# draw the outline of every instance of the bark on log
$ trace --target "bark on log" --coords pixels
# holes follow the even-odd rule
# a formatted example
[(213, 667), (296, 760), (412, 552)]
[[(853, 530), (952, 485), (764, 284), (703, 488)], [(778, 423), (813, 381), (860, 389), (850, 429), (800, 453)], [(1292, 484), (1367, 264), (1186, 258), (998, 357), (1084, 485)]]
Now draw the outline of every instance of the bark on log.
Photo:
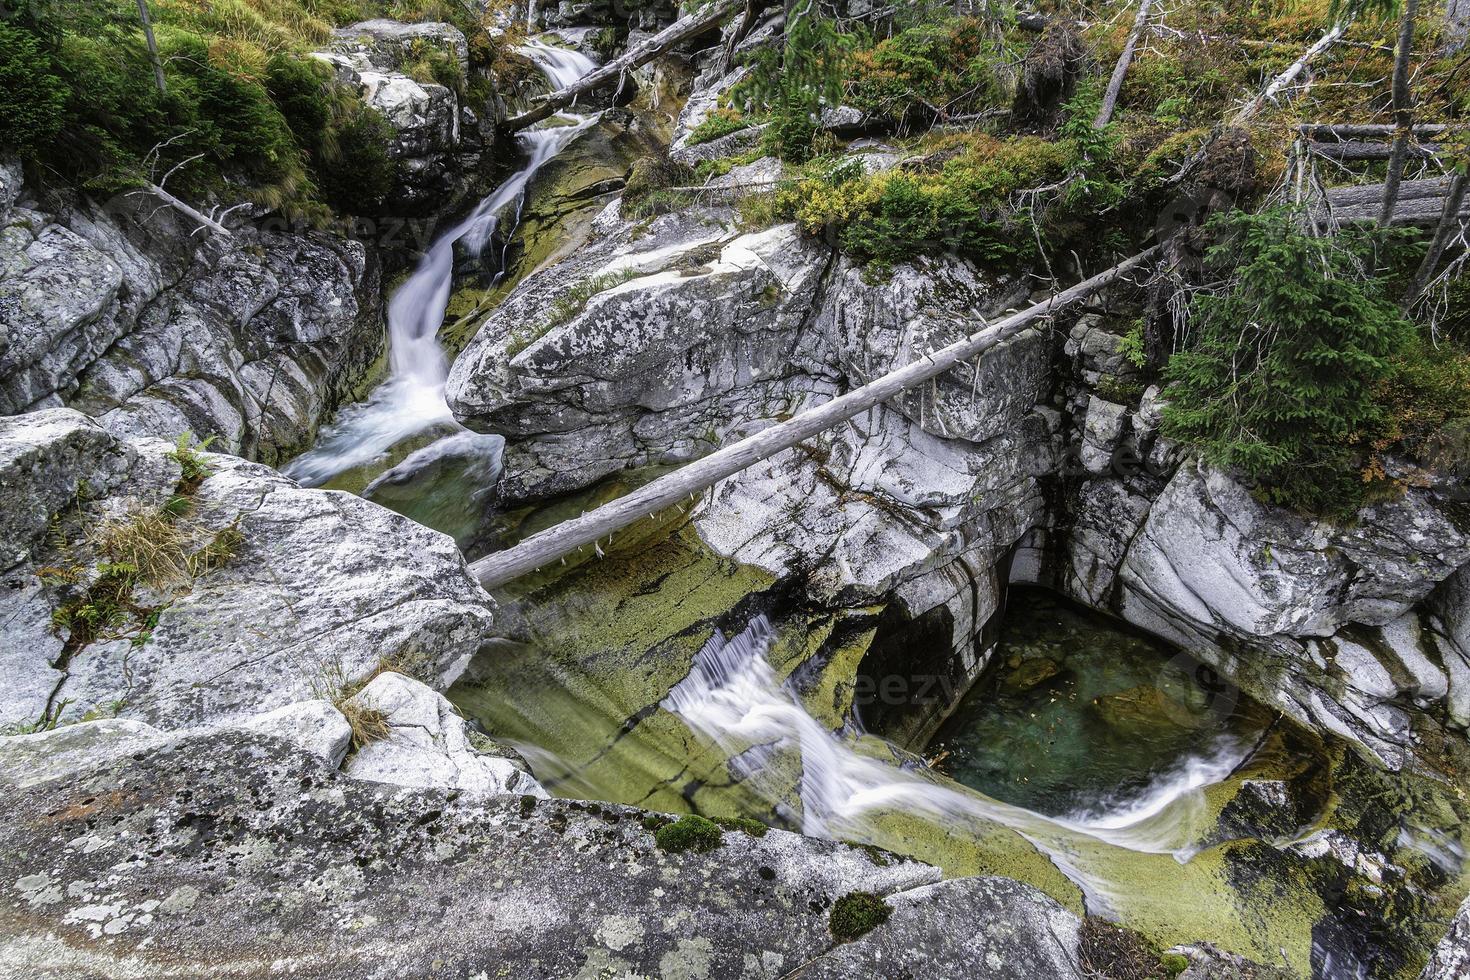
[(1100, 130), (1106, 126), (1113, 115), (1126, 74), (1133, 58), (1136, 47), (1142, 33), (1146, 26), (1154, 0), (1140, 0), (1134, 24), (1112, 73), (1098, 114), (1093, 123), (1093, 128)]
[[(1327, 159), (1343, 161), (1390, 160), (1395, 152), (1395, 144), (1386, 142), (1365, 142), (1349, 140), (1335, 143), (1311, 141), (1307, 145), (1308, 150), (1315, 155)], [(1404, 159), (1430, 159), (1440, 154), (1444, 148), (1439, 143), (1423, 143), (1405, 148)]]
[(643, 65), (678, 43), (706, 32), (717, 25), (730, 12), (743, 5), (743, 0), (714, 0), (709, 5), (684, 17), (626, 53), (575, 82), (542, 98), (536, 107), (503, 123), (502, 128), (509, 132), (514, 132), (547, 118), (571, 104), (580, 96), (619, 79), (625, 74)]
[(763, 459), (794, 446), (829, 427), (853, 417), (917, 385), (925, 383), (1006, 340), (1038, 320), (1059, 312), (1141, 266), (1157, 253), (1157, 245), (1038, 304), (1011, 315), (947, 347), (931, 353), (847, 393), (691, 463), (597, 509), (536, 534), (517, 545), (474, 562), (469, 568), (486, 588), (498, 586), (551, 563), (581, 547), (592, 544), (660, 510), (672, 506)]
[[(1392, 137), (1397, 129), (1393, 124), (1338, 124), (1304, 123), (1297, 127), (1298, 134), (1318, 142), (1337, 142), (1366, 139), (1384, 139)], [(1417, 124), (1412, 127), (1411, 132), (1413, 136), (1419, 138), (1443, 135), (1450, 127), (1443, 124)]]

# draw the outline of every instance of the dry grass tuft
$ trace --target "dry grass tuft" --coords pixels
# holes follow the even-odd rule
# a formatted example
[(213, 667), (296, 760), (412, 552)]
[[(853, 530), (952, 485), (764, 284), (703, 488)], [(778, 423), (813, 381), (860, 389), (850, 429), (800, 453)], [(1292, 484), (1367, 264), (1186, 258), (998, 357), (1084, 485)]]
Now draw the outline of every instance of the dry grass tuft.
[(188, 581), (191, 577), (191, 558), (188, 548), (190, 536), (186, 527), (164, 510), (139, 508), (124, 517), (106, 521), (89, 534), (89, 544), (114, 565), (129, 568), (137, 579), (153, 587), (160, 588)]

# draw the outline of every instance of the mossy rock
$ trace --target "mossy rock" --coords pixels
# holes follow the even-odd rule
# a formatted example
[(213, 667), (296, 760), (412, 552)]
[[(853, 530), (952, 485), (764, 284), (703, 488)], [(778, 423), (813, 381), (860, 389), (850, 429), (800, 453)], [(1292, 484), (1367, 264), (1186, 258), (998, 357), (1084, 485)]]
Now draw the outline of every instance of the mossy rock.
[(829, 928), (834, 938), (841, 942), (850, 942), (868, 933), (888, 919), (893, 909), (881, 897), (865, 891), (855, 891), (840, 897), (834, 904), (829, 915)]
[(723, 845), (723, 833), (718, 825), (708, 819), (695, 814), (686, 814), (675, 821), (659, 828), (654, 835), (656, 844), (665, 852), (680, 853), (691, 851), (698, 853), (708, 853)]

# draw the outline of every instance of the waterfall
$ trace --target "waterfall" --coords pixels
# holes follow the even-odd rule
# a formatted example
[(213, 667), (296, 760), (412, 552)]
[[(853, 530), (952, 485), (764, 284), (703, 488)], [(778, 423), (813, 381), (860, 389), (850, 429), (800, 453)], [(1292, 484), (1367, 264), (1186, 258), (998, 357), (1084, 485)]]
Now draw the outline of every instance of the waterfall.
[(881, 810), (915, 813), (949, 822), (997, 823), (1021, 833), (1082, 888), (1095, 912), (1112, 908), (1116, 887), (1090, 869), (1089, 853), (1106, 846), (1154, 854), (1170, 854), (1182, 862), (1192, 856), (1197, 816), (1204, 811), (1203, 789), (1229, 776), (1248, 750), (1234, 740), (1222, 740), (1206, 753), (1186, 760), (1128, 800), (1108, 801), (1096, 810), (1053, 818), (998, 801), (857, 751), (853, 741), (827, 729), (804, 708), (792, 690), (780, 683), (765, 657), (775, 634), (766, 618), (758, 615), (740, 634), (728, 639), (718, 632), (697, 654), (690, 672), (660, 704), (696, 733), (715, 743), (729, 756), (731, 769), (744, 783), (782, 812), (786, 778), (767, 761), (780, 754), (796, 754), (800, 768), (799, 792), (801, 832), (811, 836), (876, 843), (864, 818)]
[[(444, 390), (450, 364), (437, 338), (453, 287), (453, 269), (456, 246), (477, 257), (496, 231), (506, 209), (515, 208), (510, 231), (518, 224), (526, 189), (541, 167), (567, 146), (576, 135), (597, 121), (594, 115), (561, 114), (570, 124), (529, 130), (517, 136), (527, 162), (478, 204), (472, 213), (435, 240), (406, 281), (392, 294), (387, 307), (390, 376), (365, 401), (344, 408), (332, 425), (325, 429), (312, 449), (292, 461), (282, 472), (306, 486), (316, 486), (347, 470), (373, 462), (399, 442), (438, 425), (458, 428), (446, 403)], [(561, 88), (595, 69), (597, 64), (585, 55), (530, 39), (519, 48), (539, 67), (554, 90)]]

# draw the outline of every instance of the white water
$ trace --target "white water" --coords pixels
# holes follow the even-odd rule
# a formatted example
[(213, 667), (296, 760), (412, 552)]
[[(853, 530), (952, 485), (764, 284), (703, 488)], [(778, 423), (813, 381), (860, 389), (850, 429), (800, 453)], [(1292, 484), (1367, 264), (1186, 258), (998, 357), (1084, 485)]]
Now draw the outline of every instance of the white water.
[(758, 617), (741, 633), (728, 641), (718, 632), (697, 655), (689, 675), (672, 689), (661, 705), (726, 752), (745, 783), (778, 808), (786, 785), (776, 767), (763, 765), (773, 755), (794, 752), (799, 756), (802, 831), (808, 835), (871, 842), (864, 818), (880, 810), (920, 813), (945, 820), (993, 822), (1018, 831), (1045, 853), (1083, 889), (1094, 911), (1111, 909), (1118, 894), (1112, 884), (1085, 870), (1077, 860), (1079, 840), (1186, 859), (1192, 856), (1204, 804), (1203, 789), (1227, 777), (1241, 761), (1245, 751), (1235, 742), (1219, 744), (1206, 755), (1190, 758), (1157, 779), (1141, 793), (1090, 812), (1051, 818), (956, 787), (947, 786), (883, 760), (858, 753), (853, 742), (830, 731), (808, 713), (793, 692), (779, 683), (765, 655), (775, 634), (764, 617)]
[[(540, 168), (597, 118), (563, 113), (572, 123), (522, 132), (517, 136), (528, 162), (478, 204), (474, 211), (435, 241), (407, 280), (395, 291), (388, 304), (389, 377), (365, 401), (344, 408), (309, 451), (293, 460), (283, 472), (304, 485), (316, 486), (349, 469), (374, 462), (401, 441), (439, 425), (458, 428), (444, 398), (449, 362), (437, 338), (452, 290), (456, 246), (476, 257), (495, 233), (506, 212), (514, 208), (510, 233), (518, 223), (526, 189)], [(531, 38), (520, 49), (538, 66), (554, 90), (566, 86), (596, 68), (595, 62), (580, 53), (550, 46)]]

